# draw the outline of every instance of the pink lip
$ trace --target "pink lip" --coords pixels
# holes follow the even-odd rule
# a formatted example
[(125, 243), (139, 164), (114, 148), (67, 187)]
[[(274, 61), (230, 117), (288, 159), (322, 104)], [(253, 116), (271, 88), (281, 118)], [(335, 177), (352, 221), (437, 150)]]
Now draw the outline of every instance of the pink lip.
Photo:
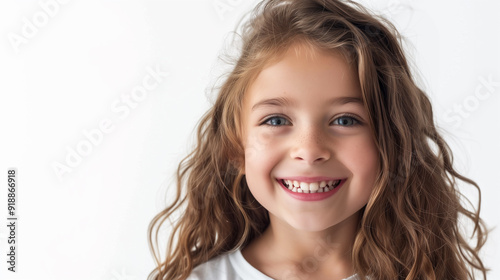
[[(335, 179), (337, 180), (341, 180), (341, 181), (337, 187), (327, 192), (318, 193), (302, 193), (294, 192), (290, 190), (282, 184), (281, 179), (277, 179), (277, 180), (280, 185), (285, 191), (288, 194), (294, 198), (303, 201), (316, 201), (323, 200), (335, 194), (343, 185), (346, 181), (348, 179)], [(327, 178), (325, 177), (313, 177), (316, 178)], [(320, 181), (328, 181), (323, 179), (324, 180), (317, 180)], [(291, 177), (294, 178), (301, 178), (299, 177)], [(310, 182), (316, 182), (314, 180)], [(293, 180), (288, 178), (287, 178), (289, 180)], [(300, 180), (297, 179), (297, 181), (300, 181)], [(303, 182), (308, 182), (306, 181), (302, 181)]]

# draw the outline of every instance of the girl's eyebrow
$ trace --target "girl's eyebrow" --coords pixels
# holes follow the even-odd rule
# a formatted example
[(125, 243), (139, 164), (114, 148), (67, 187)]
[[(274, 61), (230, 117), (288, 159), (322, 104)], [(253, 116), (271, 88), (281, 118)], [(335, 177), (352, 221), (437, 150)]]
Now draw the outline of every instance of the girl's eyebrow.
[[(260, 101), (253, 105), (252, 110), (253, 111), (262, 106), (285, 106), (283, 107), (290, 106), (295, 106), (296, 102), (295, 101), (285, 97), (278, 97), (276, 98), (264, 99)], [(327, 102), (327, 104), (336, 105), (344, 105), (348, 103), (356, 103), (360, 105), (364, 105), (362, 99), (358, 97), (347, 96), (343, 96), (341, 97), (335, 97), (331, 99)]]
[(265, 106), (295, 106), (295, 102), (294, 102), (288, 98), (284, 97), (280, 97), (276, 98), (264, 99), (258, 102), (252, 107), (252, 111), (256, 110), (258, 107)]

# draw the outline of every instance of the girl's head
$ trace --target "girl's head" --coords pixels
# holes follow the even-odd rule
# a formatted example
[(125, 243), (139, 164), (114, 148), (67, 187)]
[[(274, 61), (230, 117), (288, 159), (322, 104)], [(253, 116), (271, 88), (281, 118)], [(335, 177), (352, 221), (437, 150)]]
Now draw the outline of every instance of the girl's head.
[[(245, 100), (249, 100), (252, 86), (262, 70), (279, 62), (287, 53), (294, 52), (313, 57), (318, 54), (329, 54), (338, 58), (349, 68), (349, 73), (355, 75), (359, 96), (366, 114), (366, 125), (370, 128), (378, 153), (380, 186), (386, 186), (388, 178), (392, 177), (401, 180), (409, 170), (412, 156), (417, 156), (419, 148), (430, 151), (429, 141), (434, 141), (437, 135), (432, 135), (432, 113), (429, 101), (425, 95), (414, 83), (409, 68), (398, 41), (399, 37), (392, 25), (372, 16), (360, 6), (353, 3), (348, 4), (338, 1), (264, 1), (255, 9), (253, 17), (242, 30), (242, 51), (238, 62), (221, 89), (213, 110), (214, 125), (224, 145), (224, 158), (229, 160), (231, 167), (243, 173), (248, 155), (259, 151), (266, 142), (266, 132), (256, 136), (246, 135), (252, 139), (245, 139), (244, 130), (244, 110)], [(244, 142), (254, 140), (245, 147)], [(383, 189), (376, 188), (377, 193)]]
[(354, 235), (358, 217), (357, 213), (367, 202), (378, 174), (379, 159), (374, 137), (369, 124), (369, 114), (364, 104), (356, 67), (349, 64), (341, 54), (331, 51), (324, 51), (300, 42), (294, 44), (284, 52), (279, 62), (266, 66), (248, 88), (243, 99), (241, 119), (241, 137), (244, 149), (244, 167), (245, 177), (248, 188), (256, 199), (269, 213), (271, 218), (276, 218), (299, 230), (312, 231), (321, 231), (343, 222), (351, 221), (351, 235)]
[[(467, 210), (460, 204), (460, 194), (454, 185), (457, 178), (478, 187), (475, 183), (457, 173), (452, 166), (451, 152), (434, 127), (431, 105), (425, 94), (416, 86), (399, 42), (399, 37), (392, 25), (372, 15), (355, 3), (335, 0), (272, 0), (262, 2), (254, 11), (253, 18), (242, 28), (242, 50), (236, 65), (221, 88), (214, 105), (201, 121), (198, 130), (198, 146), (178, 167), (178, 195), (172, 205), (155, 217), (150, 228), (159, 225), (186, 202), (185, 213), (175, 225), (165, 260), (152, 275), (159, 279), (185, 278), (194, 266), (222, 253), (245, 246), (264, 231), (270, 220), (268, 211), (298, 229), (321, 230), (348, 219), (358, 228), (352, 252), (355, 269), (360, 276), (371, 275), (376, 279), (396, 279), (403, 275), (409, 279), (462, 279), (468, 276), (467, 264), (486, 271), (476, 254), (484, 242), (483, 229), (478, 214)], [(296, 204), (278, 188), (292, 181), (337, 181), (339, 186), (329, 192), (342, 192), (343, 184), (349, 187), (343, 194), (345, 201), (339, 201), (332, 205), (317, 203), (311, 208)], [(473, 220), (478, 239), (478, 246), (471, 248), (459, 232), (457, 222), (460, 213)], [(329, 215), (313, 217), (309, 213), (316, 211), (314, 207), (327, 208)]]

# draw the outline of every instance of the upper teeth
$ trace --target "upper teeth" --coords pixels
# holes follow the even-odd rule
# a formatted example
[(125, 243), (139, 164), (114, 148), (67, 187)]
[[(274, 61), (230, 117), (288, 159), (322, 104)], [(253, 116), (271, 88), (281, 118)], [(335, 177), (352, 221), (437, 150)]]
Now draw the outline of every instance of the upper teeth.
[(308, 183), (291, 180), (283, 179), (282, 181), (286, 187), (294, 192), (312, 193), (321, 192), (326, 192), (332, 190), (339, 185), (340, 181), (340, 180), (321, 181), (317, 182)]

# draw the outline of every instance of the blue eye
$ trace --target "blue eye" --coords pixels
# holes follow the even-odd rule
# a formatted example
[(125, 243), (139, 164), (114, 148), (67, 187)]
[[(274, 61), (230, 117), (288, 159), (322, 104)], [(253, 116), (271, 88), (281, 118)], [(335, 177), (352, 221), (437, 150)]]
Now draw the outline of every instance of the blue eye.
[(290, 123), (286, 118), (277, 116), (273, 116), (264, 121), (264, 124), (272, 126), (278, 126), (289, 125)]
[(359, 122), (357, 119), (349, 116), (341, 116), (333, 121), (334, 126), (335, 125), (346, 126), (346, 127), (353, 126), (360, 123)]

